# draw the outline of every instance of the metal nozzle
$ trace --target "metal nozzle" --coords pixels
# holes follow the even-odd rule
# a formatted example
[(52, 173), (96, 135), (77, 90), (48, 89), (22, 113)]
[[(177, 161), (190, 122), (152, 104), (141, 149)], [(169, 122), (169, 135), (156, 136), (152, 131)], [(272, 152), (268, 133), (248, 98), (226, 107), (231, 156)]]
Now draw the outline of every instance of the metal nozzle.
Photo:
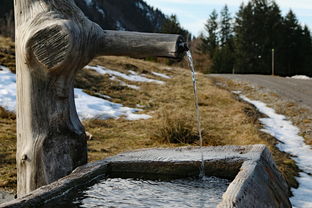
[(177, 59), (182, 60), (185, 55), (186, 52), (190, 50), (189, 49), (188, 45), (184, 40), (184, 39), (181, 35), (177, 41), (176, 52)]
[(181, 42), (183, 43), (179, 43), (178, 47), (178, 51), (185, 52), (189, 51), (189, 48), (187, 43), (185, 42)]

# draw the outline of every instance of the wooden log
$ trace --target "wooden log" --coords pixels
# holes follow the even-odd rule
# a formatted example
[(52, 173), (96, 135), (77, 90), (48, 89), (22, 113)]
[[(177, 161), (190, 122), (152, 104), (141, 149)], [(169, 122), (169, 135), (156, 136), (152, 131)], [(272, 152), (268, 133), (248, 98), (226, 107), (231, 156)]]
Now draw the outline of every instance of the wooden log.
[(93, 58), (98, 55), (125, 55), (137, 57), (152, 56), (166, 56), (173, 57), (181, 54), (181, 38), (176, 35), (163, 35), (105, 31), (96, 24), (87, 19), (81, 11), (75, 4), (73, 0), (14, 0), (15, 9), (16, 35), (17, 98), (17, 152), (16, 156), (17, 166), (17, 190), (18, 196), (22, 196), (39, 187), (52, 182), (68, 174), (77, 167), (87, 162), (87, 147), (85, 130), (78, 117), (75, 107), (73, 85), (75, 73), (84, 67)]
[(137, 32), (115, 31), (109, 31), (107, 30), (102, 33), (98, 42), (99, 43), (97, 51), (102, 55), (130, 56), (135, 58), (152, 57), (156, 56), (161, 57), (167, 57), (176, 58), (182, 56), (184, 51), (181, 48), (183, 44), (183, 38), (179, 35), (160, 34), (154, 33), (141, 33)]

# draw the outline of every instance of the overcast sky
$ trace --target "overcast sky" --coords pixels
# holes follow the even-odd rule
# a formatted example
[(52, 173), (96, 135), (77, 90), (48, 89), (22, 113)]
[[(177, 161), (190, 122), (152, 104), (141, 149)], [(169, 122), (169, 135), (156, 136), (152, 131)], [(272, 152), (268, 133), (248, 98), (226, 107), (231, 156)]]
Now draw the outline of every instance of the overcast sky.
[[(213, 9), (217, 9), (218, 14), (225, 4), (227, 4), (233, 17), (243, 0), (145, 0), (148, 4), (156, 8), (158, 8), (166, 14), (168, 15), (173, 14), (177, 14), (179, 21), (184, 28), (192, 32), (192, 34), (197, 36), (204, 29), (204, 24), (208, 18)], [(293, 10), (299, 19), (300, 23), (308, 25), (311, 30), (312, 28), (312, 0), (276, 0), (282, 11), (283, 15), (289, 11), (289, 8)], [(243, 2), (247, 2), (246, 0)]]

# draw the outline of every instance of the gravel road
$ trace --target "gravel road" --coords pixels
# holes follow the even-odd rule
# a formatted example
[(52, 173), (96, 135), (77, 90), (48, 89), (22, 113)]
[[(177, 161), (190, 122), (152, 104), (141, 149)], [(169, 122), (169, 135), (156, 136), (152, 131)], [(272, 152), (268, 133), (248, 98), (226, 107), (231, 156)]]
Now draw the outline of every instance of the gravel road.
[(267, 88), (278, 95), (291, 101), (297, 102), (298, 104), (306, 106), (312, 109), (312, 80), (307, 80), (293, 79), (274, 76), (260, 75), (243, 75), (221, 74), (208, 75), (210, 76), (214, 76), (226, 78), (239, 81), (248, 82), (254, 86)]

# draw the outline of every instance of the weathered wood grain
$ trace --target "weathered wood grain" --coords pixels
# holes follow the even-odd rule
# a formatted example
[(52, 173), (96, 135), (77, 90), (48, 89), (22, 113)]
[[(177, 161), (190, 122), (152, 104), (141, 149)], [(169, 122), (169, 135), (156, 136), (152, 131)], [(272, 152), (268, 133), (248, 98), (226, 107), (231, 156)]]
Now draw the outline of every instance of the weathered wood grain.
[(100, 36), (99, 43), (97, 51), (102, 55), (112, 55), (129, 56), (137, 58), (158, 56), (159, 57), (168, 57), (175, 58), (178, 56), (183, 55), (183, 53), (179, 53), (179, 44), (184, 42), (181, 36), (177, 35), (162, 34), (150, 33), (126, 32), (127, 31), (104, 31)]
[(74, 77), (77, 71), (90, 62), (91, 59), (98, 55), (123, 55), (136, 57), (153, 56), (163, 56), (174, 57), (180, 54), (179, 47), (181, 40), (180, 36), (176, 35), (143, 34), (139, 33), (104, 31), (96, 24), (88, 20), (72, 0), (15, 0), (16, 40), (17, 94), (17, 152), (16, 156), (17, 164), (17, 188), (18, 196), (22, 196), (39, 187), (52, 182), (70, 173), (77, 167), (87, 162), (87, 147), (85, 130), (79, 119), (75, 108), (73, 87)]

